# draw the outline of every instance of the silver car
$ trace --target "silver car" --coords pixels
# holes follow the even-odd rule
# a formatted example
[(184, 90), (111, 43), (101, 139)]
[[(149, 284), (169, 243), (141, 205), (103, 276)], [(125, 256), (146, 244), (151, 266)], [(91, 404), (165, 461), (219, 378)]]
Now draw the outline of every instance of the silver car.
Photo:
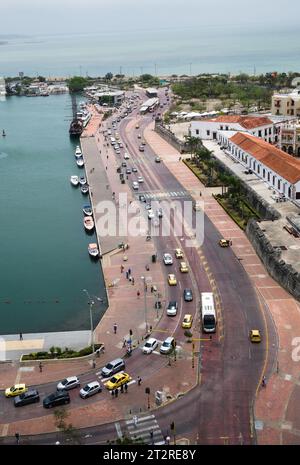
[(69, 390), (77, 387), (80, 386), (80, 382), (78, 378), (75, 376), (71, 376), (73, 377), (68, 377), (63, 380), (57, 384), (57, 389), (58, 391), (63, 390)]
[(87, 384), (80, 390), (79, 394), (81, 398), (87, 398), (97, 393), (102, 391), (102, 389), (99, 383), (100, 382), (95, 381)]

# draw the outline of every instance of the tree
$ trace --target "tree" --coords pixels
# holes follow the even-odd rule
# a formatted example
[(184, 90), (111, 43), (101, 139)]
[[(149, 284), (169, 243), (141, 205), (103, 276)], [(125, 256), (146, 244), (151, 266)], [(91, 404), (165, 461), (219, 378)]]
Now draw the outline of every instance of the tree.
[(198, 138), (190, 135), (186, 135), (185, 138), (190, 150), (192, 158), (193, 159), (198, 149), (202, 144), (202, 141)]
[(85, 86), (86, 87), (88, 85), (88, 81), (86, 78), (79, 76), (75, 76), (67, 80), (67, 82), (69, 89), (70, 93), (73, 93), (82, 92)]
[(71, 423), (67, 424), (66, 421), (69, 415), (69, 413), (65, 410), (66, 409), (62, 407), (54, 410), (54, 420), (56, 428), (70, 441), (79, 444), (81, 443), (80, 435), (79, 434), (72, 425)]
[(107, 72), (109, 73), (106, 73), (105, 78), (106, 81), (111, 81), (113, 77), (113, 74), (111, 72)]
[(39, 83), (40, 82), (45, 82), (46, 80), (46, 78), (42, 76), (38, 76)]

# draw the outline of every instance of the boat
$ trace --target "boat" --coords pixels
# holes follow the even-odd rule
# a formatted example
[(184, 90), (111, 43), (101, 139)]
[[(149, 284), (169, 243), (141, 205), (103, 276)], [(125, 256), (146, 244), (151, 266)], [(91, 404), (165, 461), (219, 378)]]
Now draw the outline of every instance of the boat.
[(91, 216), (93, 215), (93, 211), (91, 205), (87, 205), (83, 206), (83, 213), (87, 216)]
[(4, 138), (6, 135), (5, 130), (3, 128), (2, 135)]
[(79, 181), (79, 182), (81, 185), (85, 185), (87, 182), (86, 177), (84, 176), (80, 176)]
[(75, 152), (75, 157), (77, 158), (82, 157), (82, 152), (79, 145), (78, 147), (77, 145)]
[(85, 229), (88, 231), (92, 231), (92, 230), (94, 227), (94, 222), (91, 216), (84, 217), (84, 221), (83, 219)]
[(95, 258), (99, 256), (99, 251), (98, 247), (96, 243), (90, 243), (88, 246), (88, 251), (91, 257)]
[(70, 177), (70, 181), (73, 186), (78, 186), (79, 182), (79, 180), (78, 176), (73, 175), (73, 176)]
[(89, 190), (89, 188), (87, 184), (81, 186), (81, 190), (82, 194), (86, 194), (84, 195), (88, 194)]
[(84, 165), (84, 161), (82, 157), (78, 158), (77, 157), (76, 163), (78, 167), (83, 167)]

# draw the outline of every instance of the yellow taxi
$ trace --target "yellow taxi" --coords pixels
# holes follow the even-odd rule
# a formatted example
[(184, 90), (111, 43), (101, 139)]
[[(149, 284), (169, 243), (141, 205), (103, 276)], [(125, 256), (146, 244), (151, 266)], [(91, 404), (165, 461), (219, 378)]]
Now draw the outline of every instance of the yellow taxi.
[(250, 340), (251, 342), (256, 343), (260, 343), (261, 341), (261, 335), (259, 330), (251, 330), (249, 334)]
[(106, 388), (110, 390), (115, 389), (126, 383), (128, 383), (131, 379), (131, 378), (128, 373), (122, 372), (124, 373), (119, 373), (114, 375), (111, 379), (104, 384)]
[(230, 240), (224, 239), (220, 239), (219, 244), (221, 247), (228, 247), (230, 244)]
[(180, 265), (180, 270), (182, 273), (186, 273), (190, 270), (189, 269), (186, 263), (185, 262), (181, 262)]
[(24, 383), (20, 384), (16, 384), (11, 387), (6, 389), (5, 392), (5, 396), (8, 397), (12, 397), (17, 396), (28, 391), (28, 389)]
[(168, 282), (170, 286), (175, 285), (177, 285), (177, 280), (174, 274), (169, 274), (168, 277)]
[(178, 249), (175, 249), (175, 257), (178, 258), (183, 258), (183, 253), (181, 249), (180, 248), (176, 248)]
[(192, 315), (190, 314), (186, 314), (183, 319), (182, 324), (182, 328), (186, 329), (190, 329), (192, 327), (193, 319)]

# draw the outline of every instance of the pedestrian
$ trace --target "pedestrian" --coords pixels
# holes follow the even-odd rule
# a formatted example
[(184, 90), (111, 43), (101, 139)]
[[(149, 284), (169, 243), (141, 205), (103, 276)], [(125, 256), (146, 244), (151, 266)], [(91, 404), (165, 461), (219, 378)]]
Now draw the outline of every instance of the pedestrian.
[(135, 427), (137, 427), (138, 418), (135, 414), (133, 417), (133, 419)]
[(151, 287), (151, 293), (153, 293), (154, 289), (153, 284)]
[(19, 440), (20, 436), (18, 432), (16, 432), (15, 435), (16, 440), (17, 444), (19, 444)]
[(200, 197), (202, 196), (202, 192), (200, 190), (200, 195), (199, 193)]
[(153, 443), (153, 438), (154, 434), (152, 429), (150, 432), (150, 438), (152, 445)]
[(117, 332), (117, 324), (115, 323), (113, 327), (114, 331), (114, 334), (118, 333)]
[(141, 297), (140, 296), (140, 291), (138, 289), (137, 294), (137, 298)]
[[(129, 277), (129, 274), (127, 270), (126, 272), (126, 279), (130, 278)], [(124, 249), (123, 248), (123, 250), (124, 250)]]
[(131, 275), (131, 269), (129, 267), (128, 272), (128, 274)]
[(23, 336), (21, 332), (20, 331), (19, 338), (21, 340), (23, 340)]
[(128, 388), (128, 384), (126, 383), (125, 382), (124, 389), (125, 389), (125, 393), (127, 393)]
[(138, 383), (138, 387), (139, 386), (141, 385), (141, 381), (142, 381), (140, 376), (139, 375), (137, 379)]
[(129, 276), (129, 281), (132, 282), (132, 276)]
[(266, 378), (267, 377), (263, 376), (262, 381), (262, 386), (265, 387), (266, 387)]
[(165, 438), (166, 445), (169, 445), (170, 443), (170, 437), (168, 434)]
[(120, 389), (120, 393), (123, 393), (124, 391), (124, 385), (121, 385)]
[(134, 285), (134, 281), (135, 283), (134, 278), (133, 276), (131, 281), (132, 283), (132, 285)]
[(123, 273), (124, 269), (124, 265), (122, 263), (120, 269), (121, 269), (121, 273)]
[(145, 282), (145, 292), (147, 292), (148, 288), (147, 284)]
[(127, 347), (126, 346), (126, 342), (127, 343), (125, 336), (123, 339), (123, 348)]
[(116, 396), (115, 395), (115, 391), (113, 389), (111, 392), (112, 397)]
[(118, 395), (118, 389), (116, 389), (115, 392), (115, 396), (117, 399)]
[(96, 367), (96, 363), (94, 359), (92, 362), (92, 368), (95, 369)]
[(42, 362), (39, 362), (39, 371), (42, 372), (42, 368), (43, 368)]

